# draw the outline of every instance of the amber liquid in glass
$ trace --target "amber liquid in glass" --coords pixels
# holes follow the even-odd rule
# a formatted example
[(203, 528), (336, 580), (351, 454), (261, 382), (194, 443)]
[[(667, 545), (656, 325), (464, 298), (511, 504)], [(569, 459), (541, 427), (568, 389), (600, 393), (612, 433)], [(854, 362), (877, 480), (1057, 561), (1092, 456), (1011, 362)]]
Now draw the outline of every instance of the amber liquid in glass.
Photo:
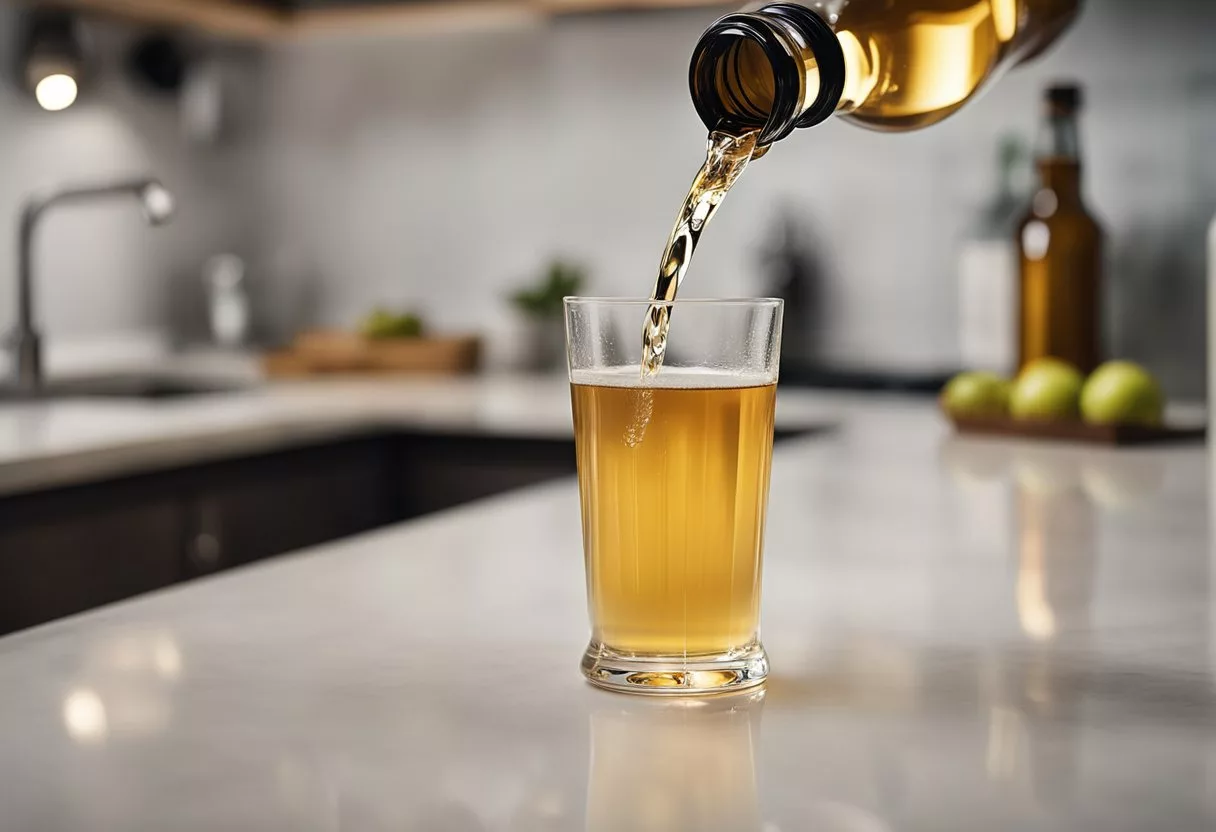
[(572, 395), (594, 648), (602, 646), (621, 654), (683, 656), (720, 654), (746, 649), (756, 642), (759, 622), (761, 555), (772, 445), (776, 384), (747, 384), (724, 374), (667, 369), (643, 388), (634, 369), (622, 368), (620, 373), (574, 380)]

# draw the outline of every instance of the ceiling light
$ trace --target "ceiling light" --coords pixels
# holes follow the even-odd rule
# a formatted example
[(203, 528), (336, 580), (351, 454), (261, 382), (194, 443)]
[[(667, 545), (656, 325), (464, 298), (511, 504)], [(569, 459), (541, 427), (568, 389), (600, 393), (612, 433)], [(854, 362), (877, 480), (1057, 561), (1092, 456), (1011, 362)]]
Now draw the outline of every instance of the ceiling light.
[(83, 52), (73, 19), (63, 12), (34, 11), (26, 16), (21, 46), (21, 68), (24, 84), (42, 108), (49, 111), (59, 111), (70, 107), (77, 99), (84, 68)]
[(36, 84), (35, 91), (36, 100), (43, 109), (50, 111), (59, 111), (68, 108), (76, 101), (78, 93), (78, 86), (75, 78), (67, 74), (57, 73), (45, 77)]

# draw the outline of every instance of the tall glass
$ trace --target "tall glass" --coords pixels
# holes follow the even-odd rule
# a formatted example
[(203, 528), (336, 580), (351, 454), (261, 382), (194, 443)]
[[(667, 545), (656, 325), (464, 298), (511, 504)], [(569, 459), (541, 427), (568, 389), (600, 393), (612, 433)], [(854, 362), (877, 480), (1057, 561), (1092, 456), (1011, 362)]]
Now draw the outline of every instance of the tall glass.
[(769, 480), (783, 304), (775, 299), (676, 301), (672, 306), (670, 342), (660, 371), (645, 377), (641, 371), (641, 332), (650, 300), (571, 298), (566, 299), (567, 338), (592, 636), (581, 666), (590, 682), (609, 689), (662, 694), (709, 693), (758, 685), (767, 676), (768, 662), (759, 638), (762, 545)]

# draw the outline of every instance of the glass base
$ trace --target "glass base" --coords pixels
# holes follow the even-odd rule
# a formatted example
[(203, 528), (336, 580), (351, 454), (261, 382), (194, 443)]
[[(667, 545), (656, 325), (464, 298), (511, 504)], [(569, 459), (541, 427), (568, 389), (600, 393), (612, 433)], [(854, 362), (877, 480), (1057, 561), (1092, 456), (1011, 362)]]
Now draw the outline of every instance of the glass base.
[(581, 667), (583, 674), (595, 686), (614, 691), (641, 694), (679, 696), (720, 693), (754, 687), (763, 683), (768, 673), (768, 661), (764, 649), (758, 642), (741, 649), (718, 655), (676, 656), (622, 654), (592, 641), (583, 657)]

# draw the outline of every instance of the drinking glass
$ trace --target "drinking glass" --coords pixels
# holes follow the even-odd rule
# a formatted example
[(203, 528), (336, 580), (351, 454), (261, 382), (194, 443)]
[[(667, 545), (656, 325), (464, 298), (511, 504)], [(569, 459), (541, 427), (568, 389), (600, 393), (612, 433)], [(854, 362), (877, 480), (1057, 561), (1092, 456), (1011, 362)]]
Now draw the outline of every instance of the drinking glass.
[(668, 304), (672, 324), (663, 364), (657, 373), (642, 374), (642, 329), (652, 303), (644, 299), (566, 298), (567, 340), (592, 636), (582, 661), (582, 671), (593, 684), (615, 690), (663, 694), (709, 693), (761, 684), (769, 665), (759, 635), (762, 548), (771, 459), (783, 305), (779, 299), (681, 300)]

